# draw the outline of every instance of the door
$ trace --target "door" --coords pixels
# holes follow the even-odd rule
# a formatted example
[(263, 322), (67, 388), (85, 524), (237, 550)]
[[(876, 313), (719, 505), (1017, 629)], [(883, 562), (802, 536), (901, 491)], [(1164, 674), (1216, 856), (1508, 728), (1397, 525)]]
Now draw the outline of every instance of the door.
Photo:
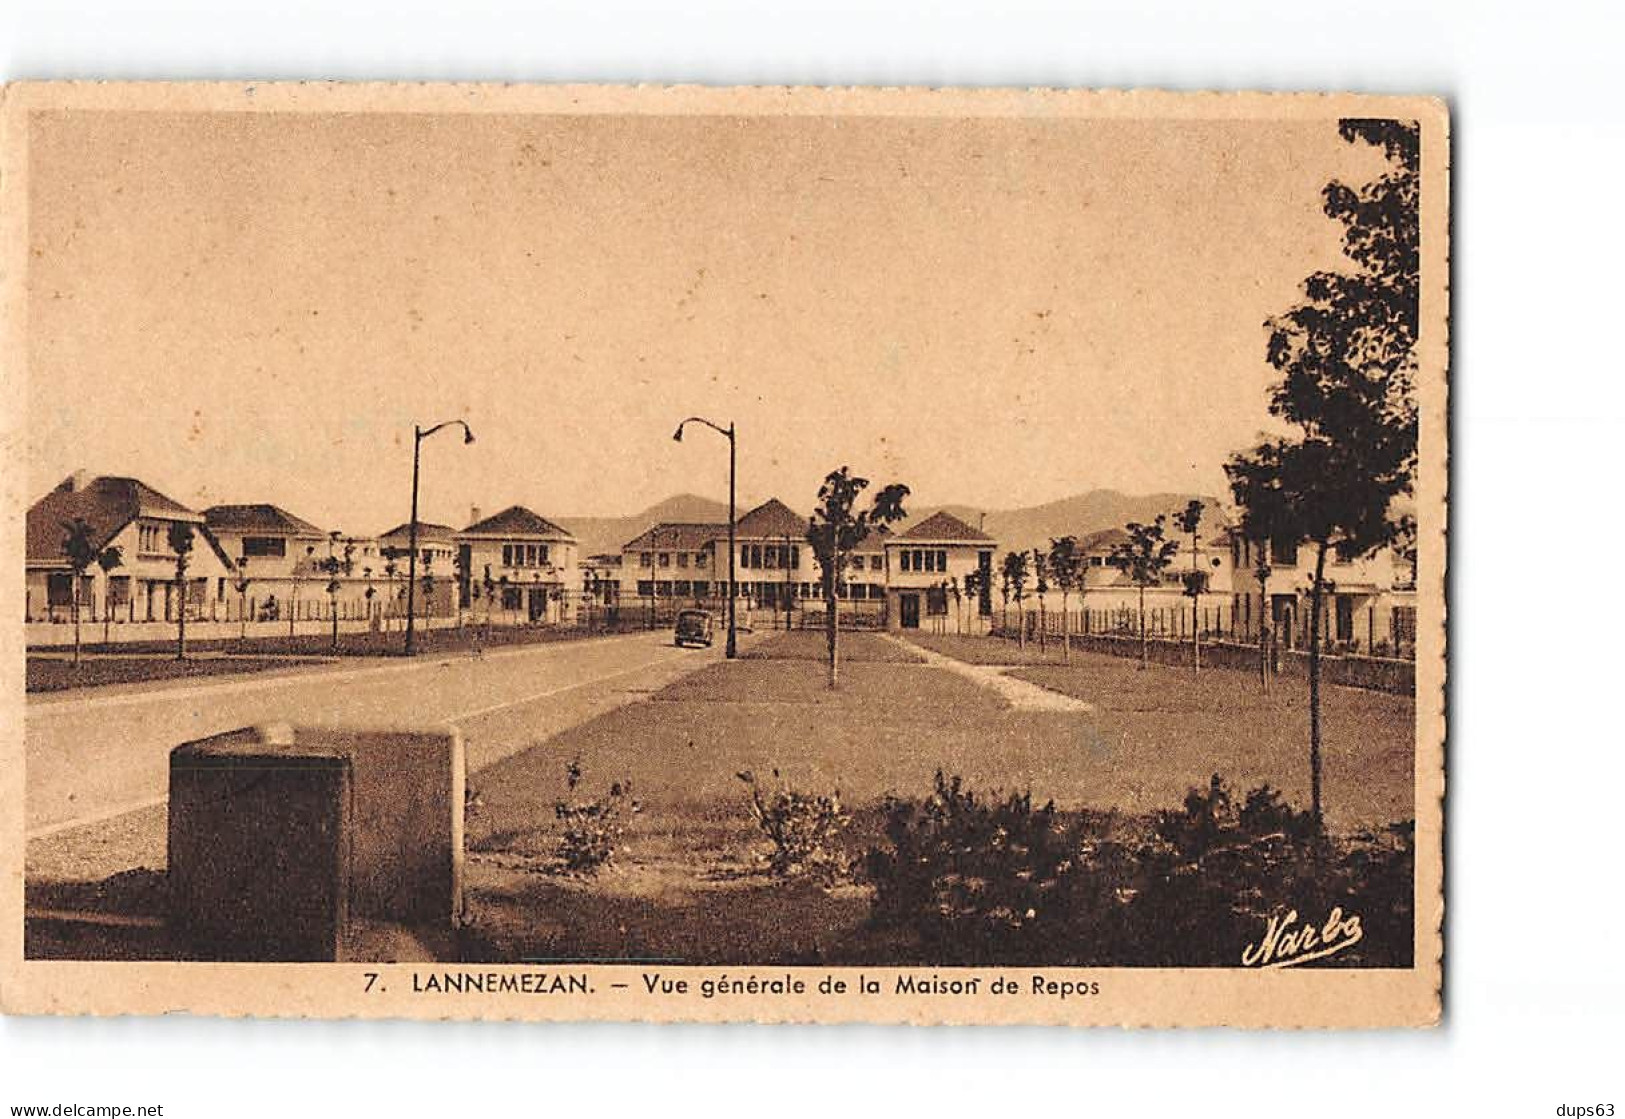
[(1351, 642), (1354, 638), (1354, 600), (1352, 596), (1346, 595), (1338, 595), (1335, 599), (1335, 626), (1336, 640), (1340, 642)]
[(901, 627), (905, 629), (918, 629), (920, 618), (920, 600), (918, 594), (902, 594), (900, 598), (900, 619)]

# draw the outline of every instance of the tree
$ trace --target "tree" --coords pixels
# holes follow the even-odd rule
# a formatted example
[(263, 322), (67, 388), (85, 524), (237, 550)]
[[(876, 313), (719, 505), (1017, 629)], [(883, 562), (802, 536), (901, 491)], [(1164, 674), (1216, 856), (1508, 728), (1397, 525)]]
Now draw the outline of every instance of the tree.
[(331, 649), (337, 653), (339, 646), (339, 613), (337, 605), (337, 597), (341, 588), (340, 575), (347, 576), (353, 571), (354, 543), (346, 541), (341, 552), (334, 552), (341, 535), (336, 530), (329, 534), (327, 555), (319, 562), (318, 567), (327, 577), (326, 591), (330, 601), (331, 629)]
[(305, 561), (296, 560), (290, 571), (290, 583), (291, 587), (290, 596), (289, 629), (290, 645), (295, 640), (296, 631), (298, 593), (302, 577), (306, 572), (305, 563), (314, 562), (311, 558), (314, 554), (315, 549), (313, 545), (307, 545), (305, 549)]
[(1035, 547), (1031, 552), (1032, 566), (1035, 579), (1035, 591), (1039, 604), (1039, 640), (1041, 650), (1047, 650), (1047, 633), (1046, 596), (1049, 589), (1049, 577), (1046, 554)]
[(239, 596), (240, 632), (240, 642), (246, 643), (248, 618), (247, 594), (252, 582), (247, 574), (249, 557), (245, 554), (238, 557), (233, 582), (233, 586)]
[(1200, 656), (1200, 597), (1206, 588), (1206, 576), (1200, 567), (1199, 533), (1205, 505), (1193, 497), (1176, 517), (1179, 529), (1191, 537), (1192, 568), (1185, 580), (1185, 593), (1191, 598), (1193, 605), (1192, 639), (1193, 647), (1193, 671), (1199, 675), (1201, 665)]
[(1008, 626), (1008, 608), (1011, 591), (1010, 575), (1008, 563), (1002, 563), (1000, 571), (1001, 623), (1001, 629), (1007, 636)]
[(1014, 598), (1018, 612), (1018, 647), (1025, 649), (1026, 628), (1024, 607), (1025, 589), (1029, 575), (1028, 556), (1024, 551), (1006, 553), (1002, 561), (1001, 573), (1007, 598)]
[[(386, 560), (383, 569), (389, 588), (389, 602), (392, 607), (398, 602), (399, 595), (396, 586), (397, 575), (399, 571), (398, 557), (398, 548), (384, 549), (382, 553)], [(383, 621), (383, 628), (388, 632), (388, 615), (386, 611)]]
[(977, 632), (975, 623), (977, 604), (979, 599), (982, 576), (979, 569), (973, 569), (965, 573), (961, 581), (961, 592), (963, 596), (963, 609), (965, 614), (964, 631), (967, 635)]
[(1147, 588), (1161, 584), (1163, 573), (1178, 555), (1179, 542), (1165, 538), (1166, 516), (1160, 513), (1150, 525), (1130, 521), (1126, 526), (1130, 539), (1115, 544), (1109, 560), (1130, 578), (1138, 589), (1138, 616), (1141, 647), (1140, 669), (1148, 666), (1148, 639), (1146, 626), (1145, 593)]
[(177, 622), (177, 660), (185, 660), (185, 635), (188, 600), (188, 589), (186, 576), (194, 543), (194, 530), (189, 523), (176, 521), (169, 524), (167, 539), (170, 549), (175, 555), (175, 585), (178, 599)]
[[(74, 630), (74, 640), (72, 664), (76, 669), (81, 664), (81, 587), (86, 572), (92, 564), (101, 562), (95, 547), (95, 530), (83, 517), (62, 523), (64, 530), (63, 549), (69, 563), (71, 584), (70, 589), (71, 614)], [(112, 548), (115, 558), (112, 566), (118, 566), (121, 556), (117, 548)]]
[(806, 537), (819, 567), (825, 603), (829, 687), (836, 688), (839, 682), (838, 615), (837, 596), (850, 555), (873, 531), (890, 525), (906, 516), (903, 504), (910, 491), (906, 485), (894, 483), (885, 487), (876, 494), (868, 508), (860, 511), (856, 507), (859, 497), (870, 484), (868, 479), (854, 476), (846, 465), (826, 475), (818, 493), (818, 503), (808, 522)]
[(1389, 169), (1375, 181), (1355, 189), (1333, 180), (1322, 192), (1324, 213), (1344, 226), (1343, 251), (1355, 267), (1347, 272), (1317, 272), (1304, 280), (1304, 302), (1267, 322), (1267, 360), (1280, 376), (1270, 391), (1269, 412), (1295, 429), (1292, 435), (1271, 439), (1232, 457), (1226, 468), (1237, 503), (1247, 509), (1261, 503), (1294, 540), (1308, 541), (1314, 550), (1309, 649), (1311, 812), (1317, 828), (1323, 826), (1321, 791), (1321, 618), (1328, 587), (1324, 568), (1328, 552), (1353, 560), (1395, 539), (1395, 500), (1410, 492), (1416, 465), (1418, 426), (1414, 387), (1419, 316), (1419, 129), (1415, 122), (1347, 118), (1338, 124), (1343, 139), (1378, 146), (1388, 159)]
[(121, 546), (111, 545), (99, 551), (95, 561), (103, 573), (104, 592), (103, 603), (104, 646), (110, 642), (110, 626), (112, 605), (111, 596), (111, 573), (123, 565)]
[(1074, 536), (1068, 535), (1050, 540), (1048, 559), (1048, 574), (1062, 595), (1063, 614), (1062, 629), (1064, 663), (1071, 664), (1069, 601), (1072, 591), (1078, 587), (1084, 570), (1083, 557), (1078, 548), (1078, 541)]

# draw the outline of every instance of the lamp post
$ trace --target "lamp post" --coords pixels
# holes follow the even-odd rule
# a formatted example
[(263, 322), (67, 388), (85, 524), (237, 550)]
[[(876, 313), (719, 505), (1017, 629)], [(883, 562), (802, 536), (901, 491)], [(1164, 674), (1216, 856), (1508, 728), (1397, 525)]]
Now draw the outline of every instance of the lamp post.
[(736, 530), (736, 432), (733, 422), (724, 428), (709, 420), (696, 416), (687, 418), (678, 425), (673, 436), (674, 441), (681, 442), (684, 428), (689, 423), (700, 423), (726, 437), (729, 443), (729, 552), (727, 596), (728, 629), (725, 654), (728, 659), (735, 659), (737, 654), (736, 595), (736, 571), (737, 553)]
[(413, 655), (415, 651), (415, 631), (416, 568), (418, 552), (418, 510), (421, 446), (424, 439), (449, 426), (461, 426), (464, 432), (464, 445), (474, 443), (474, 437), (466, 422), (460, 420), (444, 421), (425, 430), (414, 424), (414, 455), (409, 538), (407, 613), (404, 649), (406, 655)]

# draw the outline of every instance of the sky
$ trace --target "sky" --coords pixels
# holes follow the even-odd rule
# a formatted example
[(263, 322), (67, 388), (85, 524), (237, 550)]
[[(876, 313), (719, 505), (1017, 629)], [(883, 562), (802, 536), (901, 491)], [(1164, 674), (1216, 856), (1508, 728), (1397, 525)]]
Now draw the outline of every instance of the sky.
[(76, 469), (137, 476), (186, 504), (272, 501), (326, 528), (375, 533), (408, 519), (413, 425), (465, 418), (477, 442), (444, 432), (423, 443), (422, 517), (455, 525), (519, 502), (547, 516), (630, 514), (674, 493), (727, 494), (726, 442), (701, 428), (673, 443), (675, 423), (692, 413), (738, 426), (740, 493), (809, 508), (822, 475), (844, 463), (872, 480), (909, 484), (919, 502), (1011, 509), (1095, 489), (1223, 493), (1222, 462), (1267, 426), (1263, 320), (1293, 304), (1309, 271), (1340, 265), (1339, 227), (1320, 212), (1319, 190), (1330, 177), (1362, 183), (1381, 171), (1380, 156), (1339, 139), (1334, 122), (687, 116), (79, 112), (35, 115), (31, 128), (28, 287), (29, 487), (32, 500)]

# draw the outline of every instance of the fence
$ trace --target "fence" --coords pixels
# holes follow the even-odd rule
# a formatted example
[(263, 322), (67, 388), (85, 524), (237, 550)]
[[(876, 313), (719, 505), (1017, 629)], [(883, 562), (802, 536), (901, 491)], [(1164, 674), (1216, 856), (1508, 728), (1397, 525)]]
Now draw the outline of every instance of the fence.
[[(1349, 654), (1327, 654), (1321, 658), (1323, 679), (1329, 683), (1412, 696), (1415, 690), (1415, 661)], [(1256, 673), (1261, 662), (1258, 644), (1248, 645), (1218, 639), (1201, 645), (1202, 666), (1241, 669)], [(1141, 642), (1137, 636), (1095, 634), (1072, 637), (1074, 649), (1127, 658), (1141, 657)], [(1154, 663), (1190, 667), (1193, 653), (1191, 643), (1160, 637), (1148, 639), (1145, 651), (1148, 660)], [(1304, 678), (1308, 676), (1308, 654), (1302, 651), (1277, 648), (1273, 650), (1273, 668), (1276, 675)]]
[[(1329, 654), (1351, 654), (1406, 660), (1414, 660), (1416, 626), (1414, 606), (1395, 606), (1382, 609), (1373, 606), (1346, 620), (1347, 628), (1341, 636), (1336, 632), (1339, 625), (1329, 601), (1322, 613), (1322, 648)], [(1101, 636), (1140, 637), (1140, 614), (1136, 607), (1117, 607), (1103, 610), (1083, 609), (1039, 611), (1028, 604), (1023, 611), (994, 609), (991, 628), (994, 635), (1015, 637), (1024, 619), (1028, 639), (1060, 637), (1064, 629), (1075, 637)], [(1256, 648), (1260, 635), (1258, 614), (1224, 605), (1200, 607), (1196, 619), (1204, 644), (1226, 641)], [(1166, 642), (1191, 642), (1193, 623), (1192, 609), (1188, 607), (1146, 607), (1145, 630), (1149, 638)], [(1303, 609), (1292, 625), (1278, 628), (1271, 636), (1286, 651), (1306, 651), (1310, 643), (1309, 610)]]
[[(726, 622), (727, 598), (666, 597), (626, 599), (613, 606), (591, 605), (577, 610), (577, 625), (614, 630), (662, 628), (674, 624), (678, 613), (692, 608), (710, 611), (721, 625)], [(746, 630), (778, 630), (789, 629), (821, 629), (826, 623), (825, 605), (821, 600), (796, 600), (789, 609), (751, 602), (741, 598), (736, 604), (737, 625)], [(841, 628), (864, 629), (885, 628), (886, 606), (884, 600), (839, 600), (838, 608)]]

